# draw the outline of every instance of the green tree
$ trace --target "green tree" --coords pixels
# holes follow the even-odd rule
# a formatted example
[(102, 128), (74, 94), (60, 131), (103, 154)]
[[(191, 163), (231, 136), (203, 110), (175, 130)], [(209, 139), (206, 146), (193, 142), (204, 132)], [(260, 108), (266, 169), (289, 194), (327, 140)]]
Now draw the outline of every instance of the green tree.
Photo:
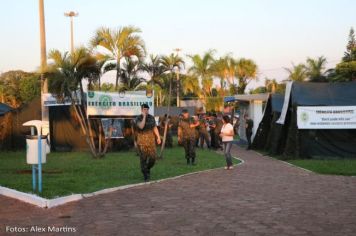
[(337, 64), (335, 70), (330, 72), (328, 78), (332, 81), (336, 82), (349, 81), (356, 80), (356, 44), (355, 33), (353, 28), (350, 29), (349, 37), (345, 52), (341, 62)]
[(32, 76), (26, 77), (20, 80), (19, 87), (19, 93), (22, 103), (26, 103), (32, 100), (37, 97), (40, 97), (41, 93), (41, 86), (40, 75), (34, 75)]
[(354, 29), (351, 27), (349, 34), (349, 37), (348, 42), (346, 47), (346, 51), (342, 60), (343, 62), (347, 62), (354, 61), (356, 60), (356, 41)]
[(90, 43), (92, 47), (97, 49), (98, 56), (110, 62), (109, 66), (115, 65), (116, 75), (115, 89), (118, 89), (118, 85), (120, 77), (121, 69), (121, 63), (123, 58), (135, 57), (140, 60), (145, 57), (145, 45), (143, 39), (137, 34), (141, 32), (141, 29), (131, 26), (127, 26), (117, 29), (112, 29), (104, 27), (98, 29), (95, 34)]
[(20, 91), (20, 87), (21, 81), (27, 78), (35, 75), (34, 73), (30, 73), (20, 70), (15, 70), (13, 71), (9, 71), (1, 74), (0, 77), (0, 85), (1, 101), (15, 108), (19, 107), (23, 102), (21, 95), (19, 92)]
[(300, 81), (305, 81), (308, 75), (307, 72), (306, 66), (304, 64), (300, 64), (296, 65), (292, 64), (292, 68), (285, 68), (285, 70), (289, 73), (288, 78), (288, 79), (293, 81), (297, 81), (302, 82)]
[[(65, 52), (64, 54), (57, 50), (50, 51), (48, 58), (52, 61), (48, 66), (46, 76), (48, 79), (50, 92), (54, 94), (60, 100), (68, 97), (72, 102), (72, 107), (80, 124), (83, 133), (86, 137), (86, 141), (94, 158), (105, 156), (104, 155), (108, 147), (108, 143), (107, 141), (103, 152), (101, 152), (101, 144), (99, 144), (99, 152), (96, 147), (96, 141), (94, 140), (92, 124), (91, 120), (87, 118), (85, 104), (78, 104), (79, 96), (84, 97), (82, 82), (85, 79), (89, 79), (96, 80), (100, 74), (100, 69), (96, 59), (85, 47), (81, 47), (74, 50), (72, 54)], [(77, 94), (79, 89), (79, 95)]]
[(121, 71), (120, 82), (119, 91), (131, 91), (138, 90), (138, 89), (143, 83), (147, 83), (145, 79), (141, 77), (140, 73), (141, 69), (141, 62), (137, 60), (135, 60), (131, 58), (125, 58), (125, 60), (122, 66), (121, 67)]
[(215, 60), (214, 59), (214, 50), (210, 50), (206, 52), (201, 56), (199, 54), (191, 55), (188, 57), (190, 58), (192, 62), (192, 66), (188, 69), (188, 72), (189, 76), (196, 78), (201, 82), (202, 91), (201, 94), (200, 94), (204, 104), (206, 104), (208, 95), (209, 96), (211, 96), (211, 92), (213, 84), (213, 79), (214, 71), (213, 64)]
[(238, 91), (239, 95), (244, 93), (247, 86), (251, 81), (257, 77), (257, 72), (258, 68), (256, 64), (253, 60), (249, 59), (241, 58), (241, 59), (237, 61), (236, 68), (236, 75), (238, 79), (239, 82), (238, 87)]
[[(176, 55), (172, 53), (168, 56), (163, 56), (161, 59), (162, 66), (164, 67), (164, 71), (168, 72), (169, 78), (169, 87), (168, 104), (168, 108), (167, 113), (169, 116), (170, 112), (170, 109), (171, 105), (170, 100), (172, 96), (172, 81), (176, 70), (180, 70), (184, 68), (184, 60), (176, 54)], [(164, 130), (163, 141), (161, 146), (160, 157), (162, 158), (163, 153), (165, 146), (166, 139), (168, 126), (169, 121), (169, 117), (166, 123), (165, 121), (165, 126)]]
[(306, 69), (307, 76), (308, 76), (310, 81), (313, 82), (324, 82), (328, 80), (324, 74), (324, 72), (327, 61), (325, 57), (322, 56), (315, 59), (309, 58), (307, 58)]

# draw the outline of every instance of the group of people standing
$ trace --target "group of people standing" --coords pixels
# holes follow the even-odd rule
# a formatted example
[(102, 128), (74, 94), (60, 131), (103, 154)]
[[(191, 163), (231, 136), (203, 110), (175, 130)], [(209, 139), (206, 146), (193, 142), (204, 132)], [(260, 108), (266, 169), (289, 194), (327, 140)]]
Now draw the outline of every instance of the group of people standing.
[[(229, 116), (225, 115), (208, 114), (199, 116), (190, 116), (189, 111), (183, 108), (178, 125), (178, 143), (184, 147), (187, 165), (196, 165), (196, 147), (204, 148), (204, 143), (208, 149), (223, 149), (226, 160), (226, 165), (225, 169), (229, 170), (233, 168), (232, 157), (230, 152), (233, 142), (233, 138), (235, 134), (233, 126)], [(149, 181), (150, 177), (150, 170), (153, 166), (156, 160), (156, 144), (161, 145), (161, 138), (154, 117), (148, 113), (150, 107), (146, 104), (141, 105), (141, 115), (137, 116), (134, 122), (134, 126), (136, 135), (136, 146), (140, 157), (141, 169), (145, 181)], [(168, 146), (172, 146), (172, 136), (171, 129), (172, 123), (165, 124), (170, 118), (166, 115), (160, 124), (161, 131), (166, 125), (168, 129), (166, 136), (166, 141)], [(247, 129), (252, 130), (253, 123), (247, 120), (246, 125), (246, 134), (249, 135), (250, 133)], [(251, 137), (248, 136), (249, 143), (249, 149)]]

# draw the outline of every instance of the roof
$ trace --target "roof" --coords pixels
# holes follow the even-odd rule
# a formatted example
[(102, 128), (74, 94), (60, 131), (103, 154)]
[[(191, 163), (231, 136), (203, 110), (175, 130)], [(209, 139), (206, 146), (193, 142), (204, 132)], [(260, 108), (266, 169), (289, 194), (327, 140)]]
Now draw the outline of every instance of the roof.
[(339, 106), (356, 105), (356, 82), (348, 82), (326, 83), (300, 82), (294, 82), (292, 86), (291, 99), (292, 97), (292, 104), (299, 105), (308, 106)]
[(12, 110), (13, 110), (11, 107), (6, 104), (2, 103), (0, 103), (0, 116), (4, 115), (6, 113), (11, 111)]
[(226, 97), (224, 97), (224, 102), (241, 101), (253, 101), (257, 100), (262, 101), (267, 101), (269, 96), (269, 93), (262, 93), (260, 94), (245, 94), (232, 96)]

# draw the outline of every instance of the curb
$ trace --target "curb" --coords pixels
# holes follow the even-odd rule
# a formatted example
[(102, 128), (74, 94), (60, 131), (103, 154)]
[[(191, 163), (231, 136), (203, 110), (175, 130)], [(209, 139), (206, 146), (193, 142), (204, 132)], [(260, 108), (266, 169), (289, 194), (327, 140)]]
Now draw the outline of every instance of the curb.
[[(104, 189), (91, 193), (80, 194), (76, 194), (50, 199), (43, 198), (33, 194), (21, 192), (16, 190), (5, 187), (0, 186), (0, 195), (2, 195), (22, 201), (42, 208), (51, 208), (66, 204), (70, 202), (81, 200), (85, 198), (88, 198), (117, 191), (122, 190), (128, 189), (141, 186), (154, 184), (166, 181), (173, 180), (187, 176), (208, 172), (224, 168), (222, 166), (217, 168), (211, 169), (194, 172), (172, 177), (167, 178), (153, 181), (145, 183), (141, 183), (125, 185), (121, 186)], [(235, 159), (241, 162), (234, 166), (242, 165), (245, 161), (236, 157), (232, 157)]]

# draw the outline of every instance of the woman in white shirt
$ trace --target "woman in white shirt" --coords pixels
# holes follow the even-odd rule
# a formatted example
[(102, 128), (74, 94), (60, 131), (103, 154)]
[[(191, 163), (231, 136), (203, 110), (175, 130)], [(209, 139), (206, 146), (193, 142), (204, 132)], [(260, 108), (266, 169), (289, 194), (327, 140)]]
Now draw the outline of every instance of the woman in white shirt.
[(232, 146), (233, 138), (234, 135), (233, 126), (231, 125), (229, 116), (225, 115), (223, 117), (223, 126), (220, 133), (220, 136), (222, 139), (224, 149), (224, 153), (226, 160), (227, 166), (224, 168), (228, 170), (229, 170), (233, 169), (232, 158), (230, 151)]

